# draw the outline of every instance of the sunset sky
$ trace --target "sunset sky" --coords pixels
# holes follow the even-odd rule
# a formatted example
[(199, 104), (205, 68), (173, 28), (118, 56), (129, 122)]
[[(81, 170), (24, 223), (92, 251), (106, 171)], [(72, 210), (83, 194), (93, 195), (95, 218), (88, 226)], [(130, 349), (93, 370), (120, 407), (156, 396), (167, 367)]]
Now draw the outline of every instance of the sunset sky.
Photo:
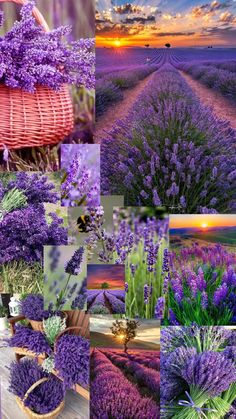
[[(142, 340), (146, 342), (153, 342), (159, 345), (160, 341), (160, 331), (159, 320), (140, 320), (141, 326), (138, 328), (137, 339)], [(110, 328), (115, 319), (111, 316), (90, 316), (90, 328), (91, 332), (95, 331), (96, 332), (112, 335), (111, 334)]]
[(231, 226), (236, 226), (236, 215), (232, 215), (206, 214), (202, 214), (198, 215), (170, 215), (170, 229), (177, 228), (199, 227), (202, 228), (213, 227), (220, 226), (218, 227)]
[(132, 0), (128, 2), (121, 0), (97, 0), (96, 5), (96, 38), (97, 46), (143, 46), (148, 43), (153, 47), (163, 47), (166, 42), (170, 42), (174, 46), (202, 46), (211, 44), (215, 46), (236, 46), (236, 0), (214, 0), (210, 2), (202, 0)]
[(103, 282), (107, 282), (110, 289), (124, 289), (125, 274), (125, 270), (124, 266), (118, 265), (87, 265), (87, 283), (88, 289), (100, 289)]

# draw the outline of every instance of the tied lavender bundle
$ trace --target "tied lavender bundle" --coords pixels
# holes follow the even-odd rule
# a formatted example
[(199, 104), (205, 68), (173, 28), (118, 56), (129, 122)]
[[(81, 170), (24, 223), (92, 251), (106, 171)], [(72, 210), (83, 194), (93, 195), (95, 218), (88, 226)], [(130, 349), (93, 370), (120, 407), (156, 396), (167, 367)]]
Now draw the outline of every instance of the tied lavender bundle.
[(58, 370), (60, 378), (63, 378), (65, 387), (70, 388), (77, 384), (84, 386), (89, 384), (89, 341), (85, 338), (75, 335), (70, 335), (66, 334), (68, 335), (61, 336), (58, 341), (56, 346), (55, 361), (55, 368)]
[(62, 172), (61, 195), (62, 193), (62, 205), (73, 207), (81, 205), (86, 205), (91, 207), (100, 205), (100, 147), (97, 145), (87, 145), (82, 144), (78, 145), (62, 145), (62, 155), (61, 160)]
[(49, 354), (47, 355), (51, 354), (52, 350), (47, 340), (45, 335), (39, 331), (35, 331), (27, 327), (20, 325), (19, 324), (16, 328), (15, 333), (7, 342), (10, 347), (22, 347), (28, 350), (33, 352), (38, 355), (44, 353)]
[(41, 367), (33, 360), (25, 359), (18, 362), (12, 362), (10, 370), (10, 382), (9, 391), (16, 395), (22, 400), (24, 397), (28, 389), (35, 383), (42, 378), (48, 378), (48, 380), (39, 385), (32, 391), (24, 402), (25, 406), (26, 406), (35, 413), (40, 414), (46, 414), (55, 410), (64, 399), (64, 392), (62, 383), (58, 378), (53, 375), (49, 375), (43, 371)]
[(223, 419), (232, 411), (236, 392), (236, 366), (234, 356), (236, 347), (228, 346), (235, 332), (219, 327), (200, 327), (191, 328), (184, 327), (166, 328), (162, 329), (161, 340), (162, 349), (161, 358), (161, 411), (164, 418), (186, 419), (190, 417), (196, 419), (200, 417)]
[(12, 88), (19, 88), (33, 93), (36, 89), (36, 85), (42, 85), (58, 91), (62, 85), (66, 83), (80, 86), (84, 86), (89, 89), (94, 88), (94, 73), (95, 55), (93, 51), (94, 43), (94, 39), (83, 39), (68, 43), (62, 38), (70, 34), (71, 30), (70, 26), (60, 27), (52, 31), (46, 32), (40, 25), (36, 25), (35, 18), (31, 15), (36, 2), (31, 1), (24, 4), (20, 12), (21, 18), (20, 22), (15, 22), (13, 28), (0, 39), (0, 53), (1, 57), (0, 72), (0, 81)]

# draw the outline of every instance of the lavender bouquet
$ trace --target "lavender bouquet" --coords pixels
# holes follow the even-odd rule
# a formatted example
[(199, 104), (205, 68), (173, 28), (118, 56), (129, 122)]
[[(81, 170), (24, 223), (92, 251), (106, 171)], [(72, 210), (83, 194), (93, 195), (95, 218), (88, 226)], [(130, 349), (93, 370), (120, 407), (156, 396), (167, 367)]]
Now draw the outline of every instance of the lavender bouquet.
[(25, 358), (19, 362), (12, 362), (10, 369), (10, 382), (9, 391), (20, 398), (22, 401), (28, 389), (36, 382), (42, 378), (48, 378), (48, 380), (38, 386), (29, 394), (24, 403), (29, 409), (38, 414), (46, 414), (51, 412), (57, 408), (63, 400), (65, 395), (62, 383), (58, 378), (53, 375), (49, 375), (38, 365), (36, 361)]
[[(67, 244), (67, 231), (63, 224), (63, 219), (59, 218), (56, 214), (52, 212), (47, 215), (44, 205), (46, 203), (56, 203), (60, 200), (53, 183), (48, 181), (48, 177), (41, 174), (29, 174), (20, 172), (15, 174), (15, 178), (6, 182), (0, 182), (0, 201), (4, 202), (6, 195), (8, 203), (1, 212), (0, 229), (0, 264), (15, 261), (19, 261), (23, 260), (30, 263), (42, 261), (43, 245), (50, 244)], [(16, 194), (20, 201), (18, 201), (17, 208), (15, 199)], [(10, 203), (8, 197), (11, 196)]]
[(171, 252), (170, 258), (171, 262), (169, 281), (169, 292), (164, 304), (166, 308), (165, 314), (167, 315), (169, 305), (169, 323), (173, 325), (181, 324), (186, 325), (196, 324), (201, 325), (221, 325), (236, 324), (236, 254), (217, 243), (215, 246), (200, 246), (195, 244), (191, 247), (182, 248), (179, 252)]
[(79, 145), (61, 145), (61, 160), (62, 174), (61, 193), (62, 205), (65, 206), (80, 206), (79, 205), (96, 206), (100, 205), (100, 149), (99, 145), (86, 145), (81, 144)]
[[(34, 93), (37, 85), (46, 86), (55, 90), (59, 90), (64, 83), (75, 84), (78, 86), (84, 86), (90, 89), (94, 87), (94, 71), (95, 55), (93, 51), (94, 43), (94, 39), (82, 39), (78, 41), (68, 43), (62, 38), (71, 32), (71, 28), (67, 26), (59, 28), (49, 32), (45, 32), (41, 26), (37, 25), (32, 13), (35, 2), (31, 1), (23, 5), (20, 13), (21, 17), (20, 21), (15, 23), (12, 29), (2, 37), (0, 37), (0, 54), (1, 58), (0, 69), (0, 81), (7, 86), (14, 88), (19, 88)], [(3, 20), (1, 15), (0, 23)]]
[(199, 417), (212, 419), (216, 418), (221, 419), (228, 417), (235, 412), (236, 388), (236, 367), (235, 360), (236, 348), (235, 331), (219, 327), (168, 327), (161, 330), (161, 414), (163, 418), (186, 419), (190, 418), (195, 419), (199, 419)]

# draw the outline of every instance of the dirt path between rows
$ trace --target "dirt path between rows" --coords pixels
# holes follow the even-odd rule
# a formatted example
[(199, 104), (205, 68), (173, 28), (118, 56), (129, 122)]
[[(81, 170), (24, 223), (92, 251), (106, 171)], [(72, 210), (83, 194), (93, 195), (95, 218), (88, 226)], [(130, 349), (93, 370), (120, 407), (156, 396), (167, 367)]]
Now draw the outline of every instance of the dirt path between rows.
[(231, 100), (226, 98), (222, 95), (213, 89), (208, 88), (198, 81), (191, 78), (191, 76), (181, 71), (180, 73), (181, 75), (192, 89), (199, 98), (203, 104), (211, 107), (214, 113), (219, 119), (228, 120), (230, 123), (231, 128), (236, 129), (236, 104)]
[(153, 76), (155, 72), (147, 77), (143, 80), (138, 83), (134, 88), (124, 90), (124, 95), (123, 100), (110, 106), (110, 108), (96, 121), (95, 136), (95, 142), (99, 144), (104, 137), (105, 137), (106, 133), (110, 131), (114, 127), (115, 123), (118, 119), (124, 119), (138, 97), (142, 92), (145, 88), (148, 83)]

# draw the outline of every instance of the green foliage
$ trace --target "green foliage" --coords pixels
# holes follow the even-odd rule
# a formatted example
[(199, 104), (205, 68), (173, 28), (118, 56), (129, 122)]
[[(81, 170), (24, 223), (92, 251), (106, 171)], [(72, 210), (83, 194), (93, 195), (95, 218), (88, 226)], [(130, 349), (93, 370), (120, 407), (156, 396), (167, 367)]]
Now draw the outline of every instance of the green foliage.
[(89, 309), (90, 314), (110, 314), (109, 310), (105, 307), (100, 305), (93, 305), (90, 309), (90, 311)]
[(55, 365), (54, 356), (50, 356), (44, 360), (42, 364), (42, 366), (43, 370), (49, 373), (51, 373), (53, 370)]
[(109, 284), (107, 282), (103, 282), (101, 285), (101, 288), (104, 289), (108, 289), (109, 288)]
[(8, 311), (7, 311), (6, 307), (5, 307), (1, 305), (0, 306), (0, 318), (4, 318), (7, 314)]
[(15, 209), (23, 207), (27, 205), (27, 199), (23, 192), (17, 188), (13, 188), (6, 193), (0, 203), (0, 220), (2, 219), (4, 215), (14, 210)]
[(55, 340), (59, 333), (61, 333), (66, 327), (66, 322), (65, 318), (61, 318), (60, 316), (52, 316), (45, 320), (43, 320), (43, 324), (44, 332), (46, 336), (47, 340), (51, 346), (54, 344)]

